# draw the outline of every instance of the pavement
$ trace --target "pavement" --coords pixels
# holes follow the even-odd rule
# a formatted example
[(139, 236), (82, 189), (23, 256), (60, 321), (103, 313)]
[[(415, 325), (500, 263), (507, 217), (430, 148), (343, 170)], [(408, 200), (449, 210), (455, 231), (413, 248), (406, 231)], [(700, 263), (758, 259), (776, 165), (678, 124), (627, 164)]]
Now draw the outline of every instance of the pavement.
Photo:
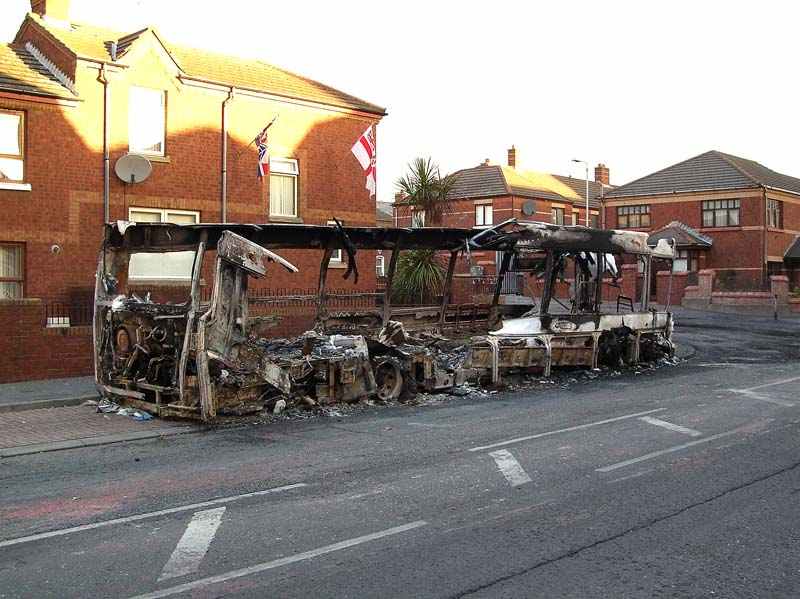
[(677, 313), (677, 340), (696, 349), (696, 356), (678, 366), (640, 370), (541, 391), (498, 392), (483, 399), (438, 397), (424, 405), (366, 409), (360, 413), (274, 423), (0, 459), (0, 598), (13, 597), (612, 597), (796, 597), (800, 592), (800, 502), (800, 323), (688, 311)]
[(90, 399), (95, 399), (99, 396), (96, 390), (93, 376), (86, 376), (0, 384), (0, 413), (63, 406), (78, 405)]

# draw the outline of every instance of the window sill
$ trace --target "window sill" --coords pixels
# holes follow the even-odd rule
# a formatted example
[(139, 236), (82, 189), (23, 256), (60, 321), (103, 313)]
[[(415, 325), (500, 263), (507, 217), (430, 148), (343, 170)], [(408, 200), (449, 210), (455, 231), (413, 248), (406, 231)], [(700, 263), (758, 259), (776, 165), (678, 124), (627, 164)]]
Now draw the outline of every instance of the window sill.
[(151, 162), (164, 163), (171, 163), (171, 160), (169, 156), (164, 155), (146, 154), (148, 153), (137, 152), (133, 150), (130, 150), (130, 153), (139, 155), (145, 158)]
[(741, 231), (743, 226), (739, 225), (737, 226), (731, 226), (709, 227), (702, 227), (698, 230), (701, 232), (710, 231), (714, 232), (725, 231)]
[(31, 183), (0, 181), (0, 190), (19, 191), (23, 191), (30, 192), (32, 189)]
[(153, 286), (187, 287), (190, 287), (192, 282), (190, 278), (182, 279), (170, 279), (148, 278), (129, 278), (128, 283), (128, 287)]
[(269, 215), (269, 221), (276, 223), (282, 223), (301, 224), (304, 222), (302, 218), (294, 216), (289, 216)]
[(345, 269), (347, 265), (344, 262), (340, 261), (330, 261), (328, 267), (330, 269)]

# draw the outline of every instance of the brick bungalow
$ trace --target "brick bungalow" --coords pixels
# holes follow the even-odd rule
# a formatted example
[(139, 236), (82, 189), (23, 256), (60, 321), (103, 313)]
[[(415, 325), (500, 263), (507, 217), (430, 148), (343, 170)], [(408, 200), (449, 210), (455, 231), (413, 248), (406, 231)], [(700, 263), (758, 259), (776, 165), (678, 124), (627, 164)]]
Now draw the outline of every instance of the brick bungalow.
[[(798, 285), (797, 272), (784, 260), (788, 250), (800, 232), (800, 179), (774, 171), (754, 161), (717, 151), (709, 151), (604, 193), (605, 218), (608, 228), (653, 232), (651, 242), (660, 237), (676, 237), (680, 260), (676, 261), (673, 301), (683, 299), (683, 286), (690, 286), (686, 298), (696, 298), (698, 293), (709, 303), (748, 303), (771, 302), (771, 288), (775, 287), (780, 295), (786, 295), (787, 275), (793, 276), (793, 285)], [(663, 299), (667, 272), (663, 272), (655, 279), (653, 294)], [(717, 294), (713, 300), (710, 295), (713, 291)]]
[[(363, 171), (349, 149), (368, 126), (378, 124), (386, 110), (339, 90), (260, 61), (228, 56), (169, 43), (154, 27), (126, 33), (69, 21), (69, 0), (34, 0), (12, 43), (0, 45), (0, 271), (0, 323), (5, 331), (0, 347), (5, 358), (0, 368), (0, 382), (71, 375), (89, 371), (88, 328), (79, 325), (88, 321), (97, 253), (105, 220), (196, 222), (284, 222), (322, 224), (335, 217), (350, 225), (375, 225), (376, 203), (365, 188)], [(315, 288), (319, 259), (311, 253), (285, 253), (302, 271), (293, 277), (276, 269), (268, 283), (274, 290)], [(138, 275), (142, 284), (162, 290), (165, 295), (184, 293), (186, 279), (171, 272), (169, 264), (152, 264)], [(129, 152), (147, 157), (153, 172), (145, 182), (125, 183), (114, 174), (117, 161)], [(270, 177), (256, 179), (257, 152), (249, 143), (276, 115), (278, 119), (270, 130)], [(374, 256), (365, 255), (358, 291), (375, 289)], [(58, 305), (67, 306), (57, 312), (45, 312)], [(80, 339), (66, 345), (67, 337)]]

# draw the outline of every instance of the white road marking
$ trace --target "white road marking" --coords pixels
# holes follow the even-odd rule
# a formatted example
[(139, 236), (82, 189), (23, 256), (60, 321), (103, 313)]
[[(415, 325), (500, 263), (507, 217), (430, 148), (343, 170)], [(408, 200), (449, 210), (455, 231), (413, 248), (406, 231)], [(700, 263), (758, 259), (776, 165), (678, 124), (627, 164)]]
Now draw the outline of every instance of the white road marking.
[(586, 429), (592, 427), (642, 416), (666, 410), (666, 408), (660, 408), (603, 420), (591, 422), (566, 428), (512, 439), (484, 446), (474, 447), (468, 450), (471, 452), (476, 452), (521, 442), (563, 433)]
[(196, 572), (207, 552), (219, 526), (226, 508), (225, 506), (217, 508), (196, 512), (193, 516), (177, 545), (163, 569), (158, 582)]
[(647, 416), (643, 416), (638, 420), (673, 431), (682, 433), (694, 437), (702, 436), (701, 432), (696, 430), (671, 423), (660, 419)]
[(732, 389), (731, 391), (745, 392), (750, 392), (767, 387), (789, 383), (797, 381), (800, 381), (800, 377), (792, 377), (792, 378), (780, 380), (768, 383), (763, 384), (748, 388), (744, 389)]
[(614, 479), (607, 481), (608, 484), (611, 484), (639, 477), (649, 473), (654, 470), (651, 468), (633, 474)]
[(84, 525), (21, 537), (0, 542), (0, 548), (8, 546), (50, 538), (118, 524), (123, 524), (170, 514), (196, 510), (200, 508), (229, 503), (243, 499), (251, 498), (308, 486), (306, 483), (297, 483), (239, 495), (224, 497), (212, 500), (151, 512)]
[(713, 441), (740, 432), (744, 429), (742, 428), (714, 435), (662, 450), (649, 453), (639, 457), (627, 460), (596, 469), (596, 471), (604, 473), (612, 471), (657, 457), (689, 448), (701, 444)]
[(771, 397), (761, 393), (757, 393), (747, 389), (729, 389), (729, 391), (748, 398), (785, 407), (794, 407), (795, 403), (785, 400)]
[(508, 450), (498, 450), (489, 454), (495, 461), (500, 471), (511, 485), (516, 487), (533, 481), (525, 471), (513, 455)]
[(428, 525), (426, 521), (416, 521), (404, 525), (343, 541), (305, 552), (271, 561), (190, 582), (172, 587), (133, 597), (130, 599), (157, 599), (174, 595), (200, 588), (259, 573), (294, 563), (314, 558), (319, 556), (411, 530)]

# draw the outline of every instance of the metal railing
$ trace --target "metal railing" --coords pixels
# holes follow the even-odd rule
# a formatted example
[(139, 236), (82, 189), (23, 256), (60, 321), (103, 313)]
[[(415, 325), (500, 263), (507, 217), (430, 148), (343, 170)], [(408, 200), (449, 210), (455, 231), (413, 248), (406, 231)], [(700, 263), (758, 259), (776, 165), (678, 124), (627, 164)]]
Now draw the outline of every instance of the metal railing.
[[(501, 294), (506, 295), (522, 295), (524, 291), (524, 279), (522, 274), (514, 272), (509, 272), (504, 275), (501, 290)], [(473, 292), (479, 295), (490, 295), (494, 294), (497, 279), (497, 275), (485, 275), (487, 276), (476, 277), (472, 278)]]
[(42, 304), (42, 326), (48, 328), (62, 328), (78, 326), (86, 326), (91, 325), (93, 313), (93, 304), (86, 302), (73, 302), (49, 301)]

